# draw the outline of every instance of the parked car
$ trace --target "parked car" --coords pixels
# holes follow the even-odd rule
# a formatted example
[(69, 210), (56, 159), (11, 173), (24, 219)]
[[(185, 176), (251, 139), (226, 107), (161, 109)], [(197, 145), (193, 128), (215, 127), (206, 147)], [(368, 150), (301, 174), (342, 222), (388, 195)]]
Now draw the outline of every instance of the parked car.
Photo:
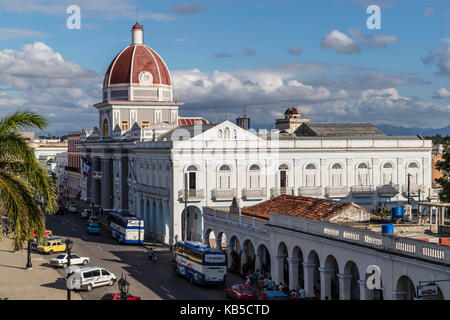
[(116, 280), (116, 276), (112, 273), (103, 268), (97, 267), (83, 267), (73, 271), (73, 273), (67, 281), (67, 285), (69, 289), (74, 290), (82, 290), (91, 291), (92, 288), (106, 285), (113, 286)]
[(37, 250), (42, 253), (45, 253), (52, 254), (55, 252), (65, 252), (66, 250), (66, 245), (61, 239), (53, 238), (49, 238), (51, 239), (47, 239), (46, 243), (37, 246)]
[(272, 291), (266, 290), (261, 293), (261, 296), (262, 300), (289, 300), (289, 295), (279, 291)]
[(257, 295), (256, 291), (244, 284), (236, 284), (226, 288), (226, 297), (235, 300), (257, 300)]
[(101, 233), (101, 229), (99, 224), (97, 223), (90, 223), (87, 229), (87, 233), (92, 234), (99, 234)]
[(79, 212), (78, 211), (78, 209), (76, 205), (74, 204), (70, 204), (68, 207), (68, 212), (73, 213)]
[[(114, 293), (107, 293), (100, 299), (103, 300), (121, 300), (121, 294), (120, 292), (116, 292)], [(137, 296), (135, 296), (128, 294), (125, 300), (141, 300), (141, 297)]]
[(89, 218), (89, 224), (96, 223), (100, 222), (99, 221), (98, 217), (95, 215), (91, 215)]
[[(68, 255), (66, 252), (65, 254), (61, 254), (56, 257), (51, 259), (49, 263), (53, 266), (55, 266), (67, 268), (68, 264)], [(89, 262), (90, 258), (88, 257), (82, 257), (76, 254), (71, 253), (70, 258), (70, 265), (78, 265), (82, 264), (83, 265), (87, 265)]]
[(84, 209), (81, 215), (82, 217), (82, 218), (86, 219), (90, 217), (92, 213), (92, 210), (90, 209)]

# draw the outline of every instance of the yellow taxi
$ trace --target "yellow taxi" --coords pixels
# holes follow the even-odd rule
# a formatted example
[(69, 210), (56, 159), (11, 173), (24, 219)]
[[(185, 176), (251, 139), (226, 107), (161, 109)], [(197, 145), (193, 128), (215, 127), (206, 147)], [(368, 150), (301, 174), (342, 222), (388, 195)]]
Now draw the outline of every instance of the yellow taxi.
[(42, 253), (46, 253), (51, 254), (55, 252), (65, 252), (66, 250), (66, 244), (60, 239), (49, 239), (51, 240), (47, 240), (45, 244), (37, 246), (37, 251), (41, 252)]

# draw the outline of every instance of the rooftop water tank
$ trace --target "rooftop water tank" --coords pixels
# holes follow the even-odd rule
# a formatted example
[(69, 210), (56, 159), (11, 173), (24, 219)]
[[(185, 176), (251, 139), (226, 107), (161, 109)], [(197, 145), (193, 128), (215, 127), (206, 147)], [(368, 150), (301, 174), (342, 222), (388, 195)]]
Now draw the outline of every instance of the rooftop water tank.
[(385, 234), (394, 235), (394, 226), (391, 222), (390, 224), (383, 224), (382, 227), (382, 233)]
[(393, 220), (396, 219), (402, 219), (403, 217), (403, 211), (404, 213), (403, 207), (392, 207), (391, 211), (391, 215)]

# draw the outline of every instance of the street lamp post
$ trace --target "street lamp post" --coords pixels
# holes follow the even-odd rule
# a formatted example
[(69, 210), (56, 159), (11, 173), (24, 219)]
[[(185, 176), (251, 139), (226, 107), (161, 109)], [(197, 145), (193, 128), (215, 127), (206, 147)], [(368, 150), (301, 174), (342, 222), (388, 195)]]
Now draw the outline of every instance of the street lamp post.
[(28, 270), (32, 270), (31, 255), (31, 239), (29, 239), (28, 242), (28, 247), (27, 262), (26, 269)]
[[(67, 238), (65, 242), (66, 246), (68, 263), (68, 267), (66, 268), (70, 268), (71, 260), (70, 258), (72, 246), (73, 246), (73, 241)], [(71, 291), (68, 287), (67, 289), (67, 300), (70, 301), (71, 299)], [(67, 279), (73, 274), (68, 272), (67, 275)]]
[(120, 280), (119, 278), (118, 284), (120, 292), (121, 300), (126, 300), (127, 296), (128, 296), (129, 288), (130, 284), (129, 283), (126, 279), (126, 278), (127, 277), (123, 278), (123, 274), (122, 273)]

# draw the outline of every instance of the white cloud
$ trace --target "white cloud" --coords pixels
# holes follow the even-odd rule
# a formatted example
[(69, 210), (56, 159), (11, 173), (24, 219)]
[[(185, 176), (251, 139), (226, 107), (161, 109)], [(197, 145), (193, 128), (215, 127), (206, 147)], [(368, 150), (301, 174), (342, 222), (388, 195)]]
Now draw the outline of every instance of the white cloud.
[(23, 38), (43, 38), (47, 36), (47, 34), (46, 33), (34, 30), (24, 29), (2, 28), (0, 28), (0, 40), (12, 39)]
[(447, 76), (450, 76), (450, 38), (444, 38), (441, 42), (441, 47), (442, 48), (430, 51), (428, 55), (424, 60), (425, 64), (436, 65), (438, 68), (440, 73)]
[(335, 50), (339, 52), (348, 54), (353, 53), (357, 53), (361, 51), (358, 45), (350, 38), (346, 35), (342, 33), (337, 30), (334, 30), (327, 34), (323, 37), (321, 44), (323, 48), (329, 48)]
[(353, 37), (363, 42), (366, 46), (370, 47), (385, 48), (389, 45), (393, 44), (397, 42), (398, 42), (399, 38), (396, 36), (378, 34), (372, 35), (365, 35), (361, 30), (357, 29), (350, 29), (350, 33), (351, 33)]
[(441, 87), (441, 88), (435, 91), (434, 94), (433, 98), (436, 99), (441, 99), (450, 98), (450, 91), (443, 87)]

